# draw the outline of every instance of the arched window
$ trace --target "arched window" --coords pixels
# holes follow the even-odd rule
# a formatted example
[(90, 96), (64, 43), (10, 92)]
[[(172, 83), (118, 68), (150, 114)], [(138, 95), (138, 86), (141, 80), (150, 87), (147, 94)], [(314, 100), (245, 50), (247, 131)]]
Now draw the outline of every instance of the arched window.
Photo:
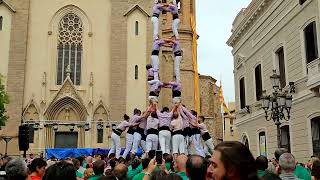
[(72, 81), (75, 85), (80, 85), (81, 73), (81, 66), (82, 58), (83, 44), (82, 46), (83, 38), (83, 27), (81, 19), (77, 15), (73, 13), (68, 13), (61, 19), (59, 23), (57, 51), (58, 55), (57, 61), (57, 85), (61, 85), (67, 76), (67, 69), (70, 65), (70, 77)]
[(256, 66), (255, 71), (255, 78), (256, 94), (256, 100), (259, 101), (261, 99), (262, 95), (262, 75), (261, 64), (260, 64)]
[[(103, 123), (99, 122), (97, 125), (97, 143), (103, 143), (103, 137), (104, 131), (103, 130), (104, 128)], [(98, 120), (101, 121), (102, 121), (102, 119)]]
[(266, 134), (263, 130), (262, 132), (259, 132), (259, 147), (260, 155), (262, 155), (266, 157), (267, 157), (267, 155), (266, 148), (267, 150), (266, 143)]
[(286, 86), (286, 74), (284, 54), (284, 49), (285, 48), (281, 47), (276, 51), (277, 61), (279, 62), (277, 62), (280, 78), (280, 87), (283, 88)]
[(248, 139), (246, 135), (244, 135), (242, 139), (242, 143), (247, 147), (249, 148), (249, 143)]
[(139, 79), (138, 78), (138, 65), (135, 65), (135, 80)]
[(304, 30), (305, 44), (306, 58), (307, 64), (313, 61), (318, 58), (318, 52), (317, 37), (316, 22), (314, 21), (310, 23), (310, 24), (306, 26)]
[(280, 129), (281, 140), (280, 144), (281, 148), (285, 148), (290, 152), (291, 152), (290, 137), (289, 125), (284, 125), (286, 126), (282, 126)]
[(137, 20), (135, 23), (135, 35), (138, 36), (139, 34), (139, 22)]
[(3, 16), (0, 16), (0, 31), (2, 31), (3, 21)]
[(311, 129), (312, 137), (313, 153), (314, 155), (319, 156), (320, 154), (320, 117), (316, 117), (311, 120)]
[(29, 128), (29, 143), (34, 143), (34, 129), (33, 125), (30, 125)]

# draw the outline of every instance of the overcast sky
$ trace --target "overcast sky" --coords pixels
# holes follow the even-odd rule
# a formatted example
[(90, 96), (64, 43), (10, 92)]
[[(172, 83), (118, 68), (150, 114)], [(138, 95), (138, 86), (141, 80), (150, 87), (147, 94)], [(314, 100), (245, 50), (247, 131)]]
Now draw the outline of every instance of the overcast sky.
[(226, 42), (231, 35), (231, 31), (232, 23), (238, 13), (242, 8), (247, 7), (251, 0), (196, 0), (197, 24), (197, 30), (200, 37), (198, 41), (198, 57), (199, 73), (206, 75), (210, 75), (218, 80), (217, 85), (219, 85), (220, 76), (222, 79), (222, 84), (225, 98), (226, 102), (234, 101), (234, 89), (233, 66), (233, 58), (231, 52), (231, 48), (227, 46)]

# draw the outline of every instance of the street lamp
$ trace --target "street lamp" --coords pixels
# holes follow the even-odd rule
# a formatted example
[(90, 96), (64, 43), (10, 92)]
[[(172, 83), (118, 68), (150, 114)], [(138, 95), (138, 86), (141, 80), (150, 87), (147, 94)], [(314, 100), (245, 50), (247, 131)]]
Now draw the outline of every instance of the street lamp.
[(281, 126), (283, 120), (288, 121), (290, 118), (290, 112), (292, 104), (292, 95), (287, 92), (289, 91), (283, 91), (280, 87), (280, 76), (276, 74), (276, 70), (273, 70), (273, 74), (270, 78), (272, 83), (273, 90), (271, 95), (267, 95), (265, 90), (264, 92), (263, 90), (262, 99), (262, 108), (264, 109), (265, 113), (265, 117), (267, 121), (273, 120), (275, 124), (277, 127), (277, 139), (278, 147), (279, 149), (281, 145), (281, 141), (280, 124)]
[(14, 137), (5, 136), (4, 137), (0, 137), (5, 141), (6, 146), (5, 144), (5, 154), (7, 154), (7, 149), (9, 141), (12, 141), (10, 140)]

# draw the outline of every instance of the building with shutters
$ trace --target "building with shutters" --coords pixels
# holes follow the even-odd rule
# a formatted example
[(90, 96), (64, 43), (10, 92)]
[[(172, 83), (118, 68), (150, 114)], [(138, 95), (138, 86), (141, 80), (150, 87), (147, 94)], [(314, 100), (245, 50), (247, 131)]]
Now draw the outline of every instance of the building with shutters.
[(231, 36), (226, 43), (233, 48), (232, 53), (234, 57), (234, 66), (236, 113), (236, 119), (235, 123), (240, 134), (239, 140), (248, 145), (255, 156), (265, 154), (270, 158), (274, 157), (274, 152), (277, 147), (276, 125), (272, 121), (266, 121), (264, 111), (261, 107), (261, 99), (262, 91), (266, 90), (268, 95), (272, 92), (272, 88), (270, 78), (274, 69), (280, 76), (280, 87), (288, 90), (290, 81), (294, 83), (295, 91), (293, 94), (293, 102), (291, 112), (291, 119), (282, 123), (281, 128), (281, 147), (287, 148), (294, 154), (298, 161), (305, 162), (312, 155), (320, 155), (320, 98), (319, 94), (320, 82), (320, 68), (319, 49), (320, 25), (319, 21), (320, 9), (320, 3), (316, 0), (252, 0), (248, 7), (241, 10), (233, 22), (232, 32)]

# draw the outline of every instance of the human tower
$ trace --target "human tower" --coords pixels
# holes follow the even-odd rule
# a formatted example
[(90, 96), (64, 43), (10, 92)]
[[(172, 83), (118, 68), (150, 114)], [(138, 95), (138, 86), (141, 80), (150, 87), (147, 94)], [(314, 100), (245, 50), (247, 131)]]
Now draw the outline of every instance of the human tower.
[[(131, 157), (135, 156), (138, 150), (139, 146), (143, 149), (146, 157), (151, 150), (158, 150), (158, 146), (163, 153), (170, 154), (172, 153), (175, 157), (179, 154), (192, 154), (192, 145), (197, 155), (203, 156), (212, 154), (214, 146), (212, 139), (208, 132), (206, 125), (204, 123), (205, 118), (202, 116), (197, 116), (197, 112), (192, 110), (190, 112), (185, 106), (181, 104), (181, 93), (180, 64), (182, 57), (181, 48), (179, 40), (179, 24), (180, 26), (179, 11), (175, 0), (167, 4), (155, 0), (154, 5), (152, 10), (153, 14), (151, 20), (153, 27), (153, 43), (151, 55), (151, 64), (146, 65), (147, 73), (147, 82), (149, 85), (149, 106), (146, 111), (141, 114), (140, 109), (134, 109), (133, 116), (124, 115), (124, 119), (113, 131), (111, 136), (112, 142), (112, 147), (108, 155), (115, 153), (116, 158), (120, 158), (121, 147), (120, 146), (120, 136), (126, 129), (126, 148), (121, 157), (126, 158), (131, 152)], [(171, 47), (174, 57), (174, 79), (170, 82), (161, 82), (159, 76), (159, 55), (161, 47)], [(163, 11), (170, 12), (173, 18), (172, 25), (172, 30), (173, 34), (171, 39), (160, 39), (159, 32), (159, 18)], [(161, 111), (158, 108), (158, 98), (162, 88), (172, 88), (172, 101), (174, 105), (171, 111), (168, 107), (163, 107)], [(201, 138), (203, 139), (205, 145), (201, 146)]]

